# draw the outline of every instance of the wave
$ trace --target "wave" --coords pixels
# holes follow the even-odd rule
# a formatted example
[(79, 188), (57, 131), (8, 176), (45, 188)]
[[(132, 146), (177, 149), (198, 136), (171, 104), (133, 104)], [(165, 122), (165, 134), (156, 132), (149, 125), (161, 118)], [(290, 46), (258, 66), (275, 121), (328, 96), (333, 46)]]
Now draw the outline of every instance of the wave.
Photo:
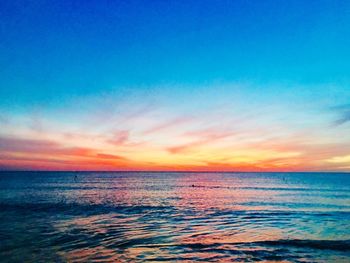
[(18, 211), (22, 213), (36, 213), (40, 212), (45, 213), (61, 213), (77, 215), (94, 215), (114, 213), (135, 214), (140, 214), (151, 211), (161, 211), (172, 210), (174, 207), (166, 206), (139, 206), (119, 205), (97, 204), (89, 204), (69, 203), (61, 202), (59, 203), (0, 203), (0, 211), (3, 212), (10, 211), (14, 212)]
[(315, 249), (343, 251), (349, 251), (350, 253), (350, 240), (311, 240), (291, 239), (286, 239), (286, 240), (264, 241), (257, 242), (253, 242), (253, 244), (265, 246), (278, 246), (299, 247)]
[[(102, 204), (87, 203), (65, 202), (63, 199), (61, 202), (25, 202), (21, 203), (15, 202), (0, 202), (0, 211), (19, 211), (31, 213), (34, 212), (47, 212), (49, 213), (54, 212), (58, 213), (63, 212), (67, 213), (72, 212), (76, 214), (80, 213), (85, 214), (106, 214), (115, 212), (128, 214), (130, 213), (135, 214), (154, 211), (159, 211), (172, 213), (175, 212), (182, 212), (180, 213), (188, 212), (193, 213), (190, 207), (187, 210), (186, 207), (179, 207), (166, 205), (162, 206), (156, 205), (141, 205), (117, 204), (101, 203)], [(273, 217), (306, 215), (321, 216), (332, 216), (336, 215), (343, 216), (350, 216), (350, 211), (341, 211), (337, 210), (324, 212), (325, 211), (307, 211), (285, 210), (283, 209), (266, 211), (268, 210), (236, 210), (226, 209), (222, 210), (212, 209), (202, 210), (200, 216), (209, 216), (213, 218), (218, 217), (234, 215), (241, 216), (245, 216), (245, 219), (263, 218), (273, 216)], [(252, 205), (256, 203), (249, 202), (251, 203), (243, 203), (246, 205)]]
[(180, 246), (185, 248), (196, 249), (209, 249), (213, 248), (226, 247), (226, 249), (229, 247), (237, 247), (239, 251), (244, 247), (256, 248), (257, 247), (274, 247), (283, 248), (292, 247), (314, 249), (327, 250), (342, 251), (346, 251), (350, 252), (350, 240), (315, 240), (307, 239), (309, 240), (297, 239), (282, 239), (280, 240), (271, 240), (261, 241), (247, 242), (211, 243), (207, 244), (203, 243), (172, 244), (162, 244), (142, 245), (138, 247), (157, 247)]
[[(315, 258), (329, 263), (332, 256), (342, 262), (348, 262), (350, 249), (350, 240), (307, 240), (292, 239), (288, 240), (280, 240), (266, 241), (246, 242), (224, 243), (217, 243), (205, 244), (201, 243), (175, 244), (169, 244), (137, 245), (135, 247), (151, 249), (160, 249), (163, 251), (170, 251), (179, 255), (175, 257), (162, 257), (152, 258), (152, 261), (197, 261), (214, 262), (227, 261), (252, 262), (269, 261), (307, 262), (314, 262)], [(199, 259), (198, 255), (203, 255)]]

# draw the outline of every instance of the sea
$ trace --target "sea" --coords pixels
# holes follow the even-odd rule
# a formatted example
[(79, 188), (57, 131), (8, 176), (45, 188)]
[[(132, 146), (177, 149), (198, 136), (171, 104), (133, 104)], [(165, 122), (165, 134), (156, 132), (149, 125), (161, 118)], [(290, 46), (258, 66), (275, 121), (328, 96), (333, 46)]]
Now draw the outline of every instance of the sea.
[(194, 172), (0, 172), (0, 262), (350, 262), (350, 173), (230, 173), (212, 172), (208, 173)]

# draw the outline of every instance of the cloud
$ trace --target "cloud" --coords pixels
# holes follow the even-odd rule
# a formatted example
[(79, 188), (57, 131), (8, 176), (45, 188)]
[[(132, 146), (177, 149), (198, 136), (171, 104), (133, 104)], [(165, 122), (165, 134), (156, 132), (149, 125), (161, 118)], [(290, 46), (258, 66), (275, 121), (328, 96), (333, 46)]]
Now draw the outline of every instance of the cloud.
[(189, 143), (170, 147), (167, 148), (168, 152), (175, 154), (185, 152), (190, 150), (195, 147), (207, 144), (216, 142), (226, 138), (229, 137), (236, 135), (236, 133), (228, 131), (224, 131), (222, 132), (216, 131), (209, 129), (205, 130), (191, 132), (188, 132), (183, 135), (196, 138), (196, 140)]
[(128, 160), (125, 157), (117, 155), (109, 154), (98, 153), (96, 156), (97, 157), (104, 159), (122, 160)]
[(350, 121), (350, 109), (347, 111), (343, 112), (341, 117), (334, 123), (337, 125), (341, 125), (346, 123)]
[(30, 139), (14, 138), (0, 137), (0, 152), (10, 152), (31, 153), (35, 153), (56, 155), (79, 156), (88, 156), (94, 154), (94, 150), (89, 148), (79, 147), (66, 147), (56, 142), (48, 140), (36, 140)]
[(327, 161), (331, 163), (343, 163), (350, 164), (350, 155), (346, 155), (344, 156), (337, 156), (333, 157), (328, 160)]
[(345, 105), (341, 105), (334, 107), (333, 106), (333, 110), (335, 110), (338, 114), (338, 119), (333, 124), (337, 126), (342, 125), (350, 121), (350, 104), (343, 104)]
[(52, 141), (44, 140), (38, 140), (26, 139), (16, 138), (0, 137), (0, 151), (3, 152), (5, 151), (14, 152), (18, 151), (23, 152), (43, 152), (48, 153), (54, 150), (61, 150), (58, 144)]
[(198, 146), (202, 144), (202, 141), (198, 141), (194, 142), (186, 144), (170, 147), (167, 148), (168, 152), (174, 154), (176, 154), (184, 152), (189, 150), (194, 147)]
[(28, 167), (40, 169), (50, 167), (54, 169), (59, 169), (62, 167), (70, 167), (75, 169), (79, 169), (76, 167), (85, 167), (96, 168), (106, 166), (110, 168), (124, 166), (128, 164), (129, 160), (122, 156), (103, 152), (98, 149), (87, 148), (83, 147), (68, 147), (62, 144), (48, 140), (39, 140), (16, 138), (0, 137), (0, 151), (1, 167)]
[(130, 132), (126, 130), (122, 131), (119, 131), (113, 134), (113, 138), (108, 140), (107, 141), (107, 142), (116, 146), (118, 146), (123, 145), (127, 143), (129, 139), (129, 136)]
[(161, 131), (167, 130), (167, 129), (175, 127), (181, 124), (183, 124), (188, 122), (193, 118), (185, 117), (178, 117), (178, 118), (168, 121), (161, 123), (155, 126), (150, 129), (146, 130), (143, 134), (147, 135), (148, 134), (152, 134)]

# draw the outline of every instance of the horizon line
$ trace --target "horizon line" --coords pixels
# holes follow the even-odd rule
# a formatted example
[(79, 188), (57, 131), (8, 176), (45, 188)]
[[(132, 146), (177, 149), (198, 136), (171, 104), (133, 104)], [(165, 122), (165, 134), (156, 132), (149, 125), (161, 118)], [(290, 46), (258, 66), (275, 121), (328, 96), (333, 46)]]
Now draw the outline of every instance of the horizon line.
[(350, 173), (350, 171), (218, 171), (197, 171), (193, 170), (189, 171), (173, 170), (113, 170), (109, 171), (105, 170), (0, 170), (0, 174), (2, 172), (41, 172), (45, 173), (54, 172), (60, 172), (65, 173), (63, 172), (80, 173), (92, 173), (96, 172), (103, 173)]

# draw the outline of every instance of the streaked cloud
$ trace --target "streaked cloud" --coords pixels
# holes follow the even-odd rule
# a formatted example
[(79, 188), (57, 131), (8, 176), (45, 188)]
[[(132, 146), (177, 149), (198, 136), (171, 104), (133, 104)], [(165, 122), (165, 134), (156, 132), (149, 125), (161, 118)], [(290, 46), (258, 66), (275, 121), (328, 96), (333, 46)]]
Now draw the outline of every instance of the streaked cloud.
[(333, 124), (337, 126), (342, 125), (350, 121), (350, 104), (342, 104), (344, 105), (340, 105), (332, 107), (331, 106), (331, 110), (335, 112), (337, 116), (336, 115), (336, 119)]
[(112, 136), (112, 138), (107, 141), (109, 143), (118, 146), (126, 144), (128, 142), (129, 138), (130, 131), (124, 130), (123, 131), (119, 131), (114, 133)]
[[(183, 92), (172, 96), (177, 87), (166, 87), (163, 91), (159, 86), (152, 96), (141, 97), (135, 92), (129, 102), (127, 94), (123, 99), (113, 94), (86, 98), (81, 97), (72, 101), (74, 105), (52, 109), (48, 113), (40, 109), (19, 114), (4, 114), (6, 121), (2, 122), (0, 133), (0, 164), (2, 168), (20, 169), (129, 170), (233, 170), (291, 171), (344, 170), (348, 163), (340, 161), (342, 156), (347, 156), (350, 142), (350, 136), (346, 125), (339, 125), (347, 122), (349, 106), (343, 102), (338, 108), (325, 107), (329, 90), (320, 102), (308, 97), (301, 97), (297, 94), (290, 95), (291, 91), (282, 86), (280, 94), (271, 94), (271, 86), (261, 97), (255, 94), (259, 87), (230, 84), (220, 86), (216, 84), (198, 90), (192, 93)], [(334, 113), (343, 118), (336, 128), (328, 126), (334, 119)], [(84, 110), (71, 111), (80, 104)], [(287, 98), (298, 98), (297, 103)], [(188, 89), (196, 90), (196, 86)]]
[(331, 163), (338, 163), (349, 164), (350, 166), (350, 153), (349, 155), (341, 156), (336, 156), (329, 159), (327, 161)]
[(147, 130), (143, 132), (145, 135), (165, 131), (168, 129), (181, 125), (191, 122), (191, 118), (189, 117), (178, 117), (178, 118), (168, 121), (166, 121), (162, 123), (160, 123)]

